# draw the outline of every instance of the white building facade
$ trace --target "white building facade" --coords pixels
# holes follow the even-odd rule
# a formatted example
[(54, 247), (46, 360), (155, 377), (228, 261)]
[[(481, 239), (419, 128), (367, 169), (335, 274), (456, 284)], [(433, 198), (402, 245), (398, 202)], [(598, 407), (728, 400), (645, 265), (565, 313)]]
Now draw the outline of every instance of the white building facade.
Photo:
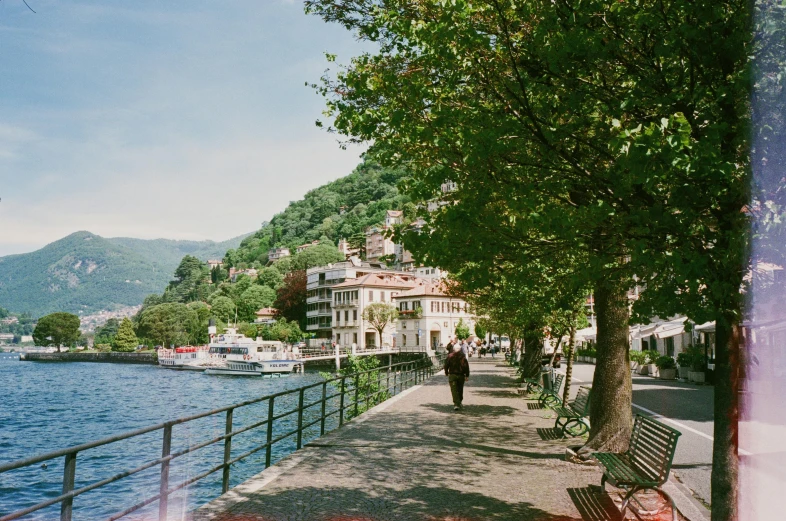
[(404, 351), (424, 351), (446, 345), (455, 334), (455, 329), (462, 320), (474, 335), (475, 319), (468, 304), (463, 300), (446, 294), (439, 280), (420, 280), (418, 286), (394, 296), (399, 313), (396, 330), (396, 335), (399, 347)]
[(363, 313), (367, 306), (373, 303), (384, 303), (394, 305), (396, 296), (415, 287), (418, 280), (410, 274), (397, 272), (377, 272), (352, 280), (348, 280), (332, 288), (333, 302), (332, 331), (333, 341), (342, 346), (350, 346), (354, 343), (359, 349), (383, 346), (399, 347), (395, 321), (388, 324), (383, 331), (381, 340), (377, 330), (367, 321), (363, 319)]

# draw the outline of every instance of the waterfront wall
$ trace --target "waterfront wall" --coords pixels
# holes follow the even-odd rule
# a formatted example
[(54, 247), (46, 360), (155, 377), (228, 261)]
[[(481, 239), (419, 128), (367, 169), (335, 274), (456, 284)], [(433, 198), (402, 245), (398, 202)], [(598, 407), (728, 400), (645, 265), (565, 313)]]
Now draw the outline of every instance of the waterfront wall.
[(21, 353), (19, 360), (47, 362), (88, 362), (111, 363), (138, 364), (157, 364), (157, 358), (155, 353), (115, 352), (79, 353), (80, 352), (70, 353)]

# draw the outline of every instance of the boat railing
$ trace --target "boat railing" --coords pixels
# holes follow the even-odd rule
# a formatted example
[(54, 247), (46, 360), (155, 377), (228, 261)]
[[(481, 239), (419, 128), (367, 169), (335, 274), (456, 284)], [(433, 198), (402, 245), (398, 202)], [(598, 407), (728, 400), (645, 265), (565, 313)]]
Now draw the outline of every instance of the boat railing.
[[(0, 517), (0, 521), (10, 521), (60, 503), (60, 521), (71, 521), (76, 497), (155, 467), (161, 467), (158, 492), (112, 515), (108, 520), (116, 520), (158, 502), (158, 520), (166, 521), (170, 495), (220, 471), (222, 493), (226, 493), (230, 486), (230, 473), (233, 465), (259, 452), (264, 451), (264, 469), (273, 464), (273, 446), (294, 437), (296, 450), (302, 448), (305, 436), (317, 437), (325, 434), (328, 420), (337, 428), (369, 408), (434, 375), (439, 362), (425, 357), (414, 361), (402, 362), (366, 371), (339, 376), (316, 383), (288, 390), (204, 412), (12, 462), (0, 464), (0, 475), (19, 469), (28, 468), (25, 472), (40, 471), (31, 467), (63, 457), (62, 493)], [(77, 480), (77, 458), (94, 449), (157, 432), (161, 432), (161, 456), (107, 478), (84, 485), (85, 478)], [(176, 459), (214, 445), (223, 445), (223, 461), (176, 484), (170, 483), (170, 468)], [(223, 417), (224, 434), (191, 445), (189, 428), (183, 429), (188, 446), (172, 450), (175, 427), (209, 417), (219, 420)], [(250, 424), (239, 427), (233, 423), (236, 413), (258, 404), (267, 405), (267, 415)], [(240, 454), (233, 453), (232, 441), (241, 434), (261, 431), (265, 442), (247, 448)], [(286, 397), (296, 398), (297, 406), (281, 411), (275, 404), (287, 402)]]

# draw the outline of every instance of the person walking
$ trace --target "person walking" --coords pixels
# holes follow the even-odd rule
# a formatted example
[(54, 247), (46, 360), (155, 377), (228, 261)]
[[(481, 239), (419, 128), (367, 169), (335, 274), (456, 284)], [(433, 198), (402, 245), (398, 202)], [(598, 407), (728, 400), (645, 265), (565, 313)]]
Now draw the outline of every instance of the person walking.
[(465, 382), (469, 377), (470, 373), (468, 360), (462, 351), (460, 344), (455, 344), (452, 352), (446, 359), (444, 365), (444, 370), (449, 382), (454, 406), (454, 410), (459, 411), (463, 406), (463, 391)]

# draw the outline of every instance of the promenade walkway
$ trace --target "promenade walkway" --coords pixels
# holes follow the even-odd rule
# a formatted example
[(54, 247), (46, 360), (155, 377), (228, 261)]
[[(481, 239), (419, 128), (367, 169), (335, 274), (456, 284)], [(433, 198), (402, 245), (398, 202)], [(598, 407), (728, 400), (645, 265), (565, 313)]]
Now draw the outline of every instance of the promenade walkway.
[(193, 521), (468, 521), (482, 520), (595, 521), (614, 519), (614, 505), (598, 493), (601, 474), (598, 468), (564, 462), (565, 447), (576, 444), (576, 440), (555, 439), (550, 428), (554, 425), (547, 410), (532, 409), (531, 403), (517, 396), (511, 370), (499, 359), (485, 358), (471, 362), (472, 375), (465, 390), (464, 411), (453, 412), (446, 376), (440, 375), (383, 404), (341, 428), (317, 440), (192, 514)]

